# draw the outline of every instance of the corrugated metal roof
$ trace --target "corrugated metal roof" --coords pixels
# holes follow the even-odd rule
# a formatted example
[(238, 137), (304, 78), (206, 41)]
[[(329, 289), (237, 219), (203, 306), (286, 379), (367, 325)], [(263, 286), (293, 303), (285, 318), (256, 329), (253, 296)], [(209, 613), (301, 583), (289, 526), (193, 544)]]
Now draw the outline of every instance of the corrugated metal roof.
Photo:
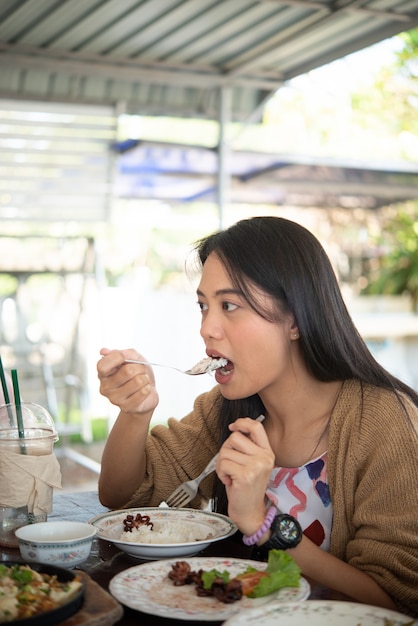
[(0, 98), (16, 98), (50, 100), (105, 105), (123, 103), (126, 112), (146, 114), (191, 115), (213, 118), (219, 117), (219, 87), (228, 86), (232, 88), (233, 119), (245, 118), (260, 106), (269, 94), (291, 78), (418, 25), (418, 0), (61, 0), (3, 0), (0, 4)]

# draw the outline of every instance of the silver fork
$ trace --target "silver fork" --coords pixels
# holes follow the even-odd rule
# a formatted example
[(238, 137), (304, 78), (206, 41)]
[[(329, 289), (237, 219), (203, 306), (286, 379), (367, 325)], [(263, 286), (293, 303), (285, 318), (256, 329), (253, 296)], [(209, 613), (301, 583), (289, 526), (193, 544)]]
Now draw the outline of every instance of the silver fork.
[[(194, 479), (183, 483), (170, 495), (166, 501), (166, 503), (169, 507), (180, 508), (187, 504), (196, 496), (200, 482), (215, 469), (218, 456), (218, 452), (211, 460), (200, 474)], [(265, 419), (265, 415), (259, 415), (256, 419), (256, 421), (261, 422)]]
[(200, 474), (194, 479), (183, 483), (170, 495), (166, 501), (166, 503), (169, 507), (180, 508), (184, 506), (192, 500), (196, 496), (200, 482), (208, 475), (215, 470), (218, 452), (211, 460)]

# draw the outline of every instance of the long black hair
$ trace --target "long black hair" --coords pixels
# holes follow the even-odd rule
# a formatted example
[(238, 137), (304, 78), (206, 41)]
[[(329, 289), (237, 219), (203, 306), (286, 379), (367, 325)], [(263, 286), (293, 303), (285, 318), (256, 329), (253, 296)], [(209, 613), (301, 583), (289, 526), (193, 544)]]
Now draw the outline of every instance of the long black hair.
[[(317, 380), (330, 382), (340, 380), (354, 379), (393, 391), (398, 395), (403, 391), (418, 407), (418, 394), (407, 385), (384, 369), (374, 358), (355, 326), (345, 304), (331, 263), (323, 247), (313, 234), (298, 223), (279, 217), (256, 217), (242, 220), (225, 230), (214, 233), (198, 241), (195, 248), (202, 269), (210, 253), (215, 253), (224, 265), (235, 289), (240, 290), (249, 305), (261, 316), (272, 321), (270, 312), (261, 309), (253, 295), (255, 286), (260, 288), (276, 302), (277, 318), (280, 321), (280, 313), (291, 313), (299, 330), (299, 345), (302, 356), (308, 369)], [(264, 410), (261, 400), (257, 394), (251, 397), (235, 400), (223, 400), (220, 419), (220, 443), (229, 435), (228, 424), (241, 416), (257, 417)], [(223, 502), (218, 509), (224, 509), (227, 503)]]

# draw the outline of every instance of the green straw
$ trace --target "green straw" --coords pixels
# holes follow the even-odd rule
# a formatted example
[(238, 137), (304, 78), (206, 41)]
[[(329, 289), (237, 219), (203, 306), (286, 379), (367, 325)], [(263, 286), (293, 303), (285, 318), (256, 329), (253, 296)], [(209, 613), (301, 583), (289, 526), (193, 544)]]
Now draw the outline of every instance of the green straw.
[[(20, 395), (17, 375), (17, 371), (15, 369), (11, 370), (15, 402), (19, 439), (25, 439), (24, 428), (22, 414)], [(20, 448), (22, 455), (27, 453), (25, 444), (21, 442)]]
[(1, 357), (0, 355), (0, 375), (3, 393), (9, 417), (10, 425), (12, 426), (14, 425), (13, 414), (9, 405), (10, 403), (10, 399), (8, 391), (8, 389), (5, 377), (4, 369)]

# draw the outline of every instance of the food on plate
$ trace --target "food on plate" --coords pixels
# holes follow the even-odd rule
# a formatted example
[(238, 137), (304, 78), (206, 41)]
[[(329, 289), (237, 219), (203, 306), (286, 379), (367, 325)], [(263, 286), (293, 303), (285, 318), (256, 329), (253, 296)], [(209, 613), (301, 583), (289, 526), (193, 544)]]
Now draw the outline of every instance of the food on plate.
[(139, 513), (137, 513), (135, 517), (131, 514), (127, 515), (127, 517), (123, 520), (124, 532), (132, 532), (133, 530), (137, 530), (142, 526), (148, 526), (153, 531), (153, 524), (150, 520), (150, 518), (148, 515), (144, 515), (144, 516)]
[(197, 596), (212, 596), (225, 603), (231, 603), (239, 600), (244, 596), (254, 598), (268, 595), (284, 587), (299, 587), (301, 572), (293, 557), (281, 550), (269, 550), (267, 566), (265, 570), (259, 570), (253, 567), (249, 567), (242, 573), (231, 578), (227, 570), (222, 572), (215, 569), (206, 571), (202, 570), (193, 571), (187, 561), (178, 561), (173, 564), (168, 576), (176, 586), (195, 584)]
[(120, 536), (120, 540), (131, 543), (154, 544), (170, 544), (189, 543), (209, 539), (214, 535), (197, 524), (164, 520), (158, 520), (153, 522), (147, 514), (143, 516), (138, 512), (135, 517), (131, 514), (127, 515), (123, 521), (124, 530)]
[(77, 577), (70, 581), (60, 582), (56, 576), (36, 571), (29, 566), (16, 564), (9, 566), (0, 563), (0, 623), (5, 623), (34, 616), (57, 608), (63, 605), (73, 597), (78, 592), (82, 585), (81, 580)]
[(190, 369), (190, 373), (207, 373), (214, 370), (225, 366), (228, 362), (227, 358), (216, 358), (206, 357), (200, 361)]

